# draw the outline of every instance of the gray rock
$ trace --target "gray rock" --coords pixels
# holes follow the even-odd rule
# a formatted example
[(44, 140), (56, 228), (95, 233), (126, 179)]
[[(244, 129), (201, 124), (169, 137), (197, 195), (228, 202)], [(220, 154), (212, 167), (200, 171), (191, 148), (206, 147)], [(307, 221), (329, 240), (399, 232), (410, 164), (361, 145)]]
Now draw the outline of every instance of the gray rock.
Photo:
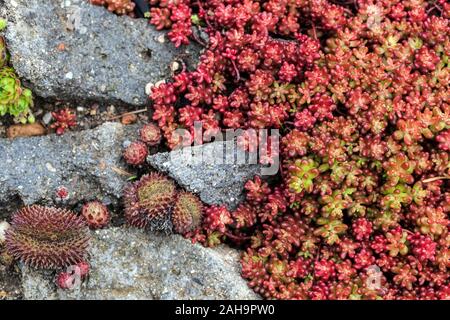
[[(245, 182), (255, 176), (261, 174), (261, 166), (249, 160), (248, 154), (244, 152), (240, 152), (234, 141), (219, 141), (198, 146), (188, 147), (170, 152), (151, 155), (147, 158), (147, 162), (159, 171), (165, 172), (182, 186), (187, 189), (198, 194), (203, 201), (209, 204), (224, 204), (230, 209), (234, 209), (244, 198), (243, 192)], [(239, 154), (241, 158), (236, 157)]]
[[(164, 33), (157, 31), (143, 19), (133, 19), (126, 16), (117, 16), (100, 7), (91, 5), (88, 0), (73, 0), (69, 2), (62, 0), (0, 0), (0, 16), (8, 19), (8, 26), (5, 33), (14, 68), (25, 83), (29, 85), (36, 95), (46, 98), (63, 99), (78, 102), (84, 100), (92, 100), (102, 102), (120, 102), (136, 106), (145, 104), (146, 98), (145, 87), (148, 82), (154, 83), (170, 76), (170, 62), (182, 59), (188, 67), (192, 67), (199, 55), (199, 47), (194, 45), (177, 49), (166, 39), (163, 44)], [(65, 45), (65, 50), (57, 49), (61, 44)]]
[(53, 272), (49, 271), (38, 271), (26, 266), (22, 266), (22, 275), (21, 279), (22, 285), (22, 292), (27, 294), (23, 297), (28, 300), (40, 300), (44, 299), (49, 300), (56, 300), (57, 296), (54, 283), (50, 279), (54, 278)]
[(19, 138), (12, 140), (0, 139), (0, 162), (2, 166), (0, 173), (0, 217), (13, 210), (11, 204), (32, 204), (37, 202), (54, 203), (56, 199), (56, 189), (63, 186), (69, 190), (69, 197), (64, 205), (72, 205), (82, 201), (96, 198), (107, 203), (117, 202), (121, 195), (123, 186), (128, 177), (124, 171), (125, 167), (121, 160), (122, 148), (123, 143), (129, 139), (133, 139), (137, 134), (137, 126), (124, 126), (118, 123), (106, 123), (96, 129), (77, 132), (69, 132), (61, 136), (49, 135), (41, 137)]
[(95, 231), (91, 244), (90, 253), (91, 271), (88, 280), (70, 290), (55, 289), (54, 280), (54, 275), (44, 271), (36, 271), (29, 268), (23, 267), (22, 286), (25, 299), (255, 299), (259, 298), (247, 285), (245, 280), (240, 277), (239, 253), (231, 248), (222, 247), (215, 249), (211, 249), (196, 245), (178, 235), (170, 235), (146, 234), (141, 230), (122, 228)]

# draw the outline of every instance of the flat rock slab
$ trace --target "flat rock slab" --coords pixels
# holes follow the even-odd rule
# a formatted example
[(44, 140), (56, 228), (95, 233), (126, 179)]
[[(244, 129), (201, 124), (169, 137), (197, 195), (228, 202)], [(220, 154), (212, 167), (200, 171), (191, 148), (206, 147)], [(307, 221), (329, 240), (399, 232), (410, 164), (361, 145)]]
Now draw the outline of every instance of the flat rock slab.
[(105, 8), (91, 5), (88, 0), (0, 0), (0, 16), (8, 19), (8, 26), (5, 33), (8, 47), (12, 57), (12, 63), (17, 73), (36, 94), (42, 97), (68, 100), (77, 102), (87, 100), (102, 102), (120, 102), (137, 106), (145, 104), (146, 100), (145, 87), (148, 82), (154, 83), (170, 76), (170, 63), (178, 59), (184, 60), (188, 67), (195, 65), (199, 54), (199, 48), (194, 45), (177, 49), (164, 37), (164, 33), (156, 31), (145, 19), (133, 19), (126, 16), (117, 16), (108, 12)]
[(211, 249), (196, 245), (178, 235), (147, 234), (140, 230), (129, 228), (112, 228), (112, 229), (96, 231), (91, 242), (90, 255), (91, 272), (88, 279), (79, 286), (69, 290), (57, 289), (54, 283), (54, 273), (50, 272), (33, 270), (26, 267), (22, 268), (22, 286), (25, 299), (255, 299), (259, 298), (247, 285), (240, 275), (239, 253), (233, 249), (222, 247)]
[[(238, 150), (236, 143), (233, 141), (219, 141), (198, 146), (188, 147), (170, 152), (162, 153), (151, 155), (147, 158), (147, 162), (159, 171), (164, 172), (174, 179), (183, 187), (192, 192), (198, 193), (203, 202), (210, 204), (224, 204), (230, 209), (235, 209), (240, 202), (244, 199), (244, 184), (255, 176), (261, 174), (261, 166), (248, 160), (248, 156), (245, 152)], [(243, 157), (237, 158), (237, 153)]]
[[(138, 132), (137, 126), (124, 126), (119, 123), (105, 123), (95, 129), (76, 132), (68, 132), (62, 136), (52, 135), (36, 137), (9, 139), (0, 139), (0, 162), (2, 166), (0, 173), (0, 218), (8, 215), (17, 209), (14, 205), (18, 206), (39, 203), (51, 205), (58, 203), (68, 206), (78, 205), (88, 200), (97, 199), (107, 204), (117, 205), (122, 195), (122, 190), (132, 171), (124, 163), (122, 157), (123, 147), (131, 141), (135, 140)], [(231, 209), (235, 208), (239, 202), (243, 200), (243, 186), (247, 180), (260, 173), (260, 165), (253, 164), (221, 161), (220, 151), (226, 158), (237, 152), (229, 149), (230, 142), (214, 142), (206, 145), (192, 147), (168, 153), (158, 153), (148, 157), (148, 161), (156, 170), (167, 173), (186, 189), (199, 194), (202, 200), (208, 204), (225, 204)], [(62, 204), (55, 191), (64, 186), (69, 192), (69, 196)], [(199, 161), (195, 161), (187, 155), (192, 153), (203, 155)]]
[(11, 203), (28, 205), (38, 202), (52, 204), (57, 200), (56, 191), (59, 187), (66, 187), (69, 192), (69, 198), (63, 204), (72, 205), (84, 200), (99, 199), (108, 204), (115, 202), (121, 197), (122, 189), (128, 177), (124, 171), (125, 166), (121, 159), (124, 142), (135, 139), (137, 132), (137, 126), (124, 126), (118, 123), (106, 123), (96, 129), (77, 132), (69, 132), (61, 136), (49, 135), (40, 137), (18, 138), (13, 140), (5, 139), (0, 139), (0, 161), (1, 165), (0, 176), (0, 217), (13, 209)]

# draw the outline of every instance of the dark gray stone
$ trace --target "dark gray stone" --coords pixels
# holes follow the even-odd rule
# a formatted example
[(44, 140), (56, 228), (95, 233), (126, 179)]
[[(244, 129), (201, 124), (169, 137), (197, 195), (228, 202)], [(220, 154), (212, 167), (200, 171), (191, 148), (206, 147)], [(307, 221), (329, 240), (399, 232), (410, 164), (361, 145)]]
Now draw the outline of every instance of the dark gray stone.
[(194, 244), (178, 235), (147, 234), (142, 231), (131, 228), (113, 228), (106, 230), (95, 231), (91, 242), (90, 255), (91, 272), (88, 279), (80, 285), (68, 290), (57, 289), (54, 283), (54, 274), (46, 271), (38, 271), (22, 266), (22, 286), (25, 299), (260, 299), (248, 286), (246, 282), (240, 275), (239, 252), (223, 246), (215, 249), (205, 248), (197, 244)]
[[(5, 35), (13, 66), (21, 78), (39, 96), (73, 101), (88, 100), (103, 102), (119, 102), (138, 106), (146, 103), (145, 87), (147, 83), (154, 83), (169, 77), (171, 72), (170, 63), (181, 58), (189, 67), (195, 65), (199, 55), (199, 48), (194, 45), (176, 49), (163, 34), (150, 26), (147, 20), (130, 18), (126, 16), (117, 16), (108, 12), (105, 8), (91, 5), (88, 0), (0, 0), (0, 16), (9, 20)], [(65, 45), (65, 50), (57, 49), (61, 44)]]

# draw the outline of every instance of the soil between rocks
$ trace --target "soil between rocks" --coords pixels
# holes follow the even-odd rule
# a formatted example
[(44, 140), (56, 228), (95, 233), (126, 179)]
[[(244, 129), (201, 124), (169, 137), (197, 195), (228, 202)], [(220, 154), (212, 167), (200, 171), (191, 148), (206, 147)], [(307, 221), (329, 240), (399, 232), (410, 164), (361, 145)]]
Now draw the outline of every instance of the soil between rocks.
[(20, 271), (16, 265), (11, 267), (3, 266), (5, 265), (0, 264), (0, 300), (15, 300), (22, 299), (23, 296), (21, 284), (21, 275)]

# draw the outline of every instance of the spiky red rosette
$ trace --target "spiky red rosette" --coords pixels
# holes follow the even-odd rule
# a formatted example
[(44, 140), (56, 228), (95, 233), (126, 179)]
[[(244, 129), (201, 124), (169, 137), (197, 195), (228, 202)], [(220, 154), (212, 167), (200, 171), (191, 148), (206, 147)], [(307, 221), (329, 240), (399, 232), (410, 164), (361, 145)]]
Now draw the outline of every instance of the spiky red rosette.
[(81, 213), (88, 223), (89, 227), (93, 229), (103, 228), (108, 224), (110, 217), (109, 212), (106, 206), (102, 203), (98, 201), (92, 201), (85, 204), (82, 209)]
[(172, 222), (175, 232), (182, 234), (192, 231), (200, 226), (202, 218), (203, 210), (203, 206), (201, 202), (198, 197), (191, 193), (187, 192), (181, 192), (178, 196), (176, 201), (174, 207), (172, 214)]
[(146, 158), (148, 154), (148, 150), (146, 145), (144, 142), (140, 141), (133, 141), (129, 146), (125, 148), (123, 155), (126, 162), (131, 165), (140, 165), (144, 163)]
[(143, 142), (150, 146), (154, 146), (159, 144), (161, 140), (161, 132), (160, 128), (156, 125), (152, 123), (148, 123), (143, 126), (140, 130), (140, 137)]
[(49, 269), (54, 269), (76, 264), (86, 259), (89, 240), (89, 235), (87, 225), (83, 218), (69, 210), (57, 208), (34, 205), (34, 206), (24, 208), (15, 213), (12, 219), (11, 228), (6, 231), (6, 246), (9, 253), (17, 259), (28, 265), (38, 268)]
[(151, 173), (143, 176), (139, 181), (127, 185), (124, 190), (125, 217), (130, 225), (141, 228), (160, 229), (165, 229), (167, 225), (169, 214), (177, 194), (176, 187), (173, 181), (166, 177), (158, 173)]

